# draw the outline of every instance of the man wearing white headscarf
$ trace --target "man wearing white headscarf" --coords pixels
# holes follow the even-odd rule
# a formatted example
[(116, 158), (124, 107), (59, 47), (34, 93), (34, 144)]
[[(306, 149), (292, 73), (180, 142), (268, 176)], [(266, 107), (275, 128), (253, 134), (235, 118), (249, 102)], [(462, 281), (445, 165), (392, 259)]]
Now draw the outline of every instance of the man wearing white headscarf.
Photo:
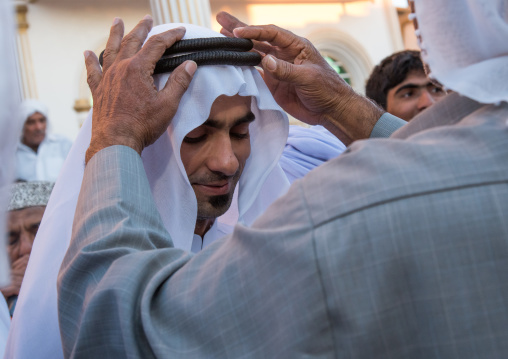
[(16, 178), (20, 180), (31, 181), (56, 181), (60, 170), (72, 145), (72, 141), (61, 135), (48, 133), (48, 109), (42, 102), (32, 99), (27, 99), (22, 102), (19, 112), (19, 117), (23, 127), (22, 133), (16, 154)]
[[(94, 57), (86, 57), (93, 94), (105, 101), (95, 106), (94, 124), (80, 196), (77, 204), (73, 237), (59, 276), (59, 317), (65, 356), (72, 357), (267, 357), (504, 358), (508, 355), (508, 285), (503, 274), (508, 271), (508, 228), (505, 221), (508, 210), (508, 53), (508, 10), (506, 1), (423, 0), (415, 4), (425, 58), (437, 80), (454, 92), (393, 134), (391, 138), (354, 142), (345, 153), (299, 180), (250, 227), (239, 223), (230, 237), (223, 238), (195, 256), (173, 247), (172, 236), (161, 221), (139, 153), (163, 132), (173, 109), (155, 119), (148, 115), (157, 107), (145, 99), (162, 96), (174, 105), (192, 77), (192, 65), (188, 63), (168, 83), (182, 85), (157, 96), (148, 87), (137, 113), (126, 117), (122, 106), (138, 106), (128, 102), (107, 104), (107, 95), (128, 93), (124, 83), (113, 78), (134, 71), (131, 81), (150, 84), (149, 70), (167, 47), (184, 34), (179, 29), (163, 34), (140, 51), (127, 41), (103, 76)], [(224, 32), (260, 41), (255, 47), (267, 55), (263, 60), (264, 79), (279, 104), (296, 117), (311, 123), (321, 123), (350, 141), (392, 131), (400, 122), (351, 90), (325, 63), (311, 43), (275, 26), (245, 27), (223, 13), (218, 16)], [(141, 39), (146, 22), (134, 30)], [(116, 140), (114, 136), (122, 128), (125, 137)], [(147, 130), (138, 121), (149, 121)]]
[[(293, 167), (295, 171), (286, 174), (278, 163), (288, 137), (288, 118), (275, 102), (257, 70), (252, 67), (207, 66), (199, 68), (188, 91), (183, 97), (173, 120), (166, 133), (142, 152), (143, 164), (148, 174), (151, 191), (166, 229), (174, 239), (173, 244), (178, 248), (196, 253), (232, 231), (237, 222), (249, 225), (277, 198), (289, 189), (289, 179), (299, 177), (331, 157), (330, 153), (337, 155), (344, 149), (338, 139), (323, 129), (304, 130), (313, 137), (307, 141), (297, 138), (290, 143), (298, 147), (298, 157), (305, 166), (297, 166), (294, 154), (284, 160), (283, 166), (289, 170)], [(55, 358), (63, 356), (57, 318), (56, 277), (71, 237), (71, 227), (84, 169), (84, 161), (92, 131), (92, 112), (85, 122), (62, 170), (61, 179), (56, 185), (37, 236), (18, 301), (7, 350), (7, 355), (18, 358)], [(212, 30), (186, 24), (185, 39), (222, 36)], [(209, 192), (226, 191), (228, 199), (219, 209), (211, 210), (208, 202)], [(158, 26), (152, 29), (150, 36), (175, 28), (180, 24)], [(155, 84), (162, 89), (168, 80), (169, 74), (155, 75)], [(247, 156), (238, 153), (239, 142), (243, 148), (249, 147)], [(218, 129), (227, 129), (227, 136), (223, 137)], [(233, 198), (231, 196), (237, 180), (238, 186)], [(319, 156), (305, 155), (320, 150)], [(303, 142), (313, 142), (312, 146), (304, 147)], [(245, 121), (233, 126), (238, 119)], [(200, 140), (207, 135), (210, 139)], [(25, 338), (31, 338), (28, 344)]]

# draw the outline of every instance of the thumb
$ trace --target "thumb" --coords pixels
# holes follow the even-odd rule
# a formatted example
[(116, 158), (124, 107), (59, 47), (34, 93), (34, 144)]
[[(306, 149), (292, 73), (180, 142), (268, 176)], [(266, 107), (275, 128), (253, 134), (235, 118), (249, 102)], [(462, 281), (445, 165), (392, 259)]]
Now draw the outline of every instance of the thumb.
[(269, 73), (273, 77), (280, 81), (295, 82), (299, 79), (297, 66), (294, 65), (282, 60), (280, 60), (271, 55), (266, 55), (262, 61), (262, 66), (264, 71)]
[(193, 61), (187, 61), (180, 65), (173, 71), (164, 88), (160, 92), (163, 96), (166, 106), (163, 107), (166, 108), (170, 111), (171, 118), (175, 114), (182, 96), (188, 88), (191, 82), (198, 65)]

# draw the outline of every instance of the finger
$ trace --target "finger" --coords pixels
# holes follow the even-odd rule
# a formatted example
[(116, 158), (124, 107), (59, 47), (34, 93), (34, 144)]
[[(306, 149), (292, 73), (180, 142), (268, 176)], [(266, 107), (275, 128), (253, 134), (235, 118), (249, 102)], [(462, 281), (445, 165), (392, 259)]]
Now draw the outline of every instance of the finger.
[[(253, 40), (253, 51), (260, 53), (263, 57), (266, 53), (272, 52), (272, 46), (266, 42), (261, 42)], [(220, 33), (226, 36), (227, 37), (234, 38), (236, 37), (233, 33), (228, 31), (223, 28), (221, 28)]]
[(197, 64), (193, 61), (186, 61), (175, 69), (172, 73), (163, 89), (159, 92), (161, 104), (161, 108), (165, 109), (167, 118), (172, 119), (179, 105), (180, 100), (188, 88), (191, 82), (197, 68)]
[(166, 49), (172, 46), (176, 42), (182, 39), (185, 34), (186, 30), (184, 27), (179, 27), (156, 35), (151, 36), (139, 52), (137, 56), (141, 64), (145, 65), (153, 70), (155, 67), (156, 63), (162, 56)]
[[(222, 27), (220, 33), (228, 37), (240, 37), (236, 36), (234, 30), (238, 28), (246, 27), (247, 25), (239, 20), (235, 17), (226, 12), (222, 11), (217, 14), (216, 18), (218, 22)], [(254, 42), (254, 50), (265, 54), (267, 53), (271, 53), (271, 45), (265, 42), (252, 41)]]
[(239, 20), (235, 17), (228, 13), (223, 11), (221, 11), (216, 15), (216, 19), (217, 21), (223, 28), (231, 33), (233, 33), (233, 29), (237, 28), (238, 27), (243, 27), (248, 25), (244, 23)]
[(117, 59), (120, 60), (132, 57), (141, 49), (142, 45), (146, 38), (153, 25), (153, 21), (150, 15), (146, 15), (136, 26), (130, 33), (125, 36), (121, 42), (121, 46), (119, 51), (117, 55)]
[(13, 262), (16, 263), (26, 263), (24, 264), (28, 263), (28, 262), (30, 258), (30, 254), (24, 254), (15, 261)]
[(19, 295), (19, 289), (12, 285), (9, 285), (9, 286), (2, 288), (1, 291), (5, 298), (7, 298), (14, 295)]
[(253, 45), (254, 43), (253, 49), (259, 53), (263, 56), (267, 54), (276, 54), (277, 50), (267, 42), (262, 42), (254, 40), (253, 41)]
[(296, 45), (303, 44), (303, 39), (289, 31), (278, 27), (274, 25), (264, 25), (262, 26), (249, 26), (237, 28), (233, 30), (234, 36), (242, 38), (246, 38), (263, 42), (267, 42), (273, 46), (277, 46), (282, 48), (293, 47)]
[(273, 77), (280, 81), (291, 82), (298, 82), (299, 78), (299, 70), (298, 66), (294, 65), (282, 60), (280, 60), (271, 55), (267, 55), (262, 61), (261, 65), (262, 65), (265, 74), (268, 73)]
[[(272, 46), (269, 44), (265, 42), (261, 42), (253, 40), (253, 48), (254, 50), (262, 55), (273, 52), (272, 50)], [(228, 37), (232, 38), (236, 37), (233, 33), (223, 28), (221, 28), (220, 33)]]
[(221, 28), (219, 32), (227, 37), (233, 38), (235, 37), (233, 33), (228, 30), (224, 29), (226, 28)]
[(263, 79), (264, 79), (264, 70), (261, 68), (256, 67), (256, 69)]
[(14, 262), (11, 267), (12, 269), (17, 271), (27, 266), (28, 262), (26, 261), (20, 261), (18, 260)]
[(304, 39), (287, 30), (285, 30), (274, 25), (266, 25), (264, 26), (249, 26), (241, 28), (236, 28), (233, 32), (236, 37), (252, 39), (255, 44), (254, 48), (259, 51), (267, 54), (271, 54), (286, 61), (293, 62), (294, 58), (300, 54), (302, 50), (309, 46), (309, 43)]
[(114, 61), (117, 55), (120, 50), (121, 42), (123, 38), (124, 32), (124, 23), (120, 18), (116, 17), (114, 20), (110, 30), (110, 33), (104, 53), (103, 58), (103, 72), (105, 72)]
[(87, 72), (87, 82), (93, 95), (95, 92), (102, 79), (102, 72), (97, 56), (91, 51), (84, 51), (85, 60), (85, 64)]
[(29, 255), (26, 255), (22, 257), (13, 262), (12, 266), (11, 266), (13, 270), (17, 270), (26, 268), (29, 260)]

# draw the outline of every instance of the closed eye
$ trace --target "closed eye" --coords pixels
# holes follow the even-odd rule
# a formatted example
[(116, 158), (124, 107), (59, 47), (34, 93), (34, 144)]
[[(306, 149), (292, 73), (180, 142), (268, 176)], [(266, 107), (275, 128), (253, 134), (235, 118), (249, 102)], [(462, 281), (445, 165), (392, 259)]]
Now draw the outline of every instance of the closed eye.
[(248, 132), (246, 133), (233, 133), (229, 134), (232, 135), (230, 136), (236, 139), (248, 139), (250, 137), (250, 133)]
[(30, 232), (35, 235), (36, 235), (37, 232), (39, 228), (40, 224), (40, 222), (38, 223), (32, 224), (30, 227)]
[(182, 141), (188, 144), (195, 144), (201, 142), (205, 140), (207, 135), (205, 134), (202, 135), (197, 137), (190, 137), (186, 136)]
[(250, 137), (249, 128), (251, 121), (250, 119), (248, 122), (246, 121), (240, 123), (234, 126), (230, 131), (230, 135), (232, 138), (241, 140), (243, 139), (247, 139)]
[(20, 234), (21, 233), (12, 231), (8, 233), (9, 241), (9, 245), (15, 245), (19, 240)]

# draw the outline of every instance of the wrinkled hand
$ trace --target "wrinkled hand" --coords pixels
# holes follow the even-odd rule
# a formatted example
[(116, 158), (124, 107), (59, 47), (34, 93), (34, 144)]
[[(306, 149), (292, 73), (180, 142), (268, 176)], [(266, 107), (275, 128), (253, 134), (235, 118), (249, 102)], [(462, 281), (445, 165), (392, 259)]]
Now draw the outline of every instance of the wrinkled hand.
[(0, 290), (6, 299), (13, 295), (19, 295), (20, 288), (23, 280), (28, 263), (29, 259), (29, 253), (17, 259), (17, 260), (12, 263), (11, 270), (11, 283), (7, 286), (0, 289)]
[(255, 45), (254, 49), (264, 55), (262, 62), (265, 82), (279, 105), (287, 112), (296, 118), (312, 125), (320, 124), (326, 127), (346, 144), (361, 138), (367, 138), (383, 111), (370, 101), (356, 93), (328, 64), (318, 51), (309, 41), (290, 32), (274, 25), (256, 26), (248, 26), (229, 14), (221, 11), (217, 16), (217, 20), (222, 27), (221, 33), (227, 36), (253, 39)]
[(142, 45), (152, 27), (152, 18), (146, 15), (129, 34), (124, 37), (124, 26), (122, 20), (118, 18), (114, 21), (106, 47), (103, 60), (103, 68), (101, 69), (97, 56), (90, 51), (85, 51), (85, 61), (87, 72), (87, 81), (92, 93), (93, 99), (92, 136), (85, 160), (86, 163), (97, 152), (106, 147), (114, 145), (123, 145), (131, 147), (140, 154), (144, 148), (157, 140), (167, 128), (177, 109), (181, 98), (191, 82), (196, 66), (195, 62), (187, 61), (174, 70), (162, 91), (157, 91), (152, 77), (156, 62), (160, 59), (165, 50), (184, 37), (185, 28), (177, 28), (151, 37)]

